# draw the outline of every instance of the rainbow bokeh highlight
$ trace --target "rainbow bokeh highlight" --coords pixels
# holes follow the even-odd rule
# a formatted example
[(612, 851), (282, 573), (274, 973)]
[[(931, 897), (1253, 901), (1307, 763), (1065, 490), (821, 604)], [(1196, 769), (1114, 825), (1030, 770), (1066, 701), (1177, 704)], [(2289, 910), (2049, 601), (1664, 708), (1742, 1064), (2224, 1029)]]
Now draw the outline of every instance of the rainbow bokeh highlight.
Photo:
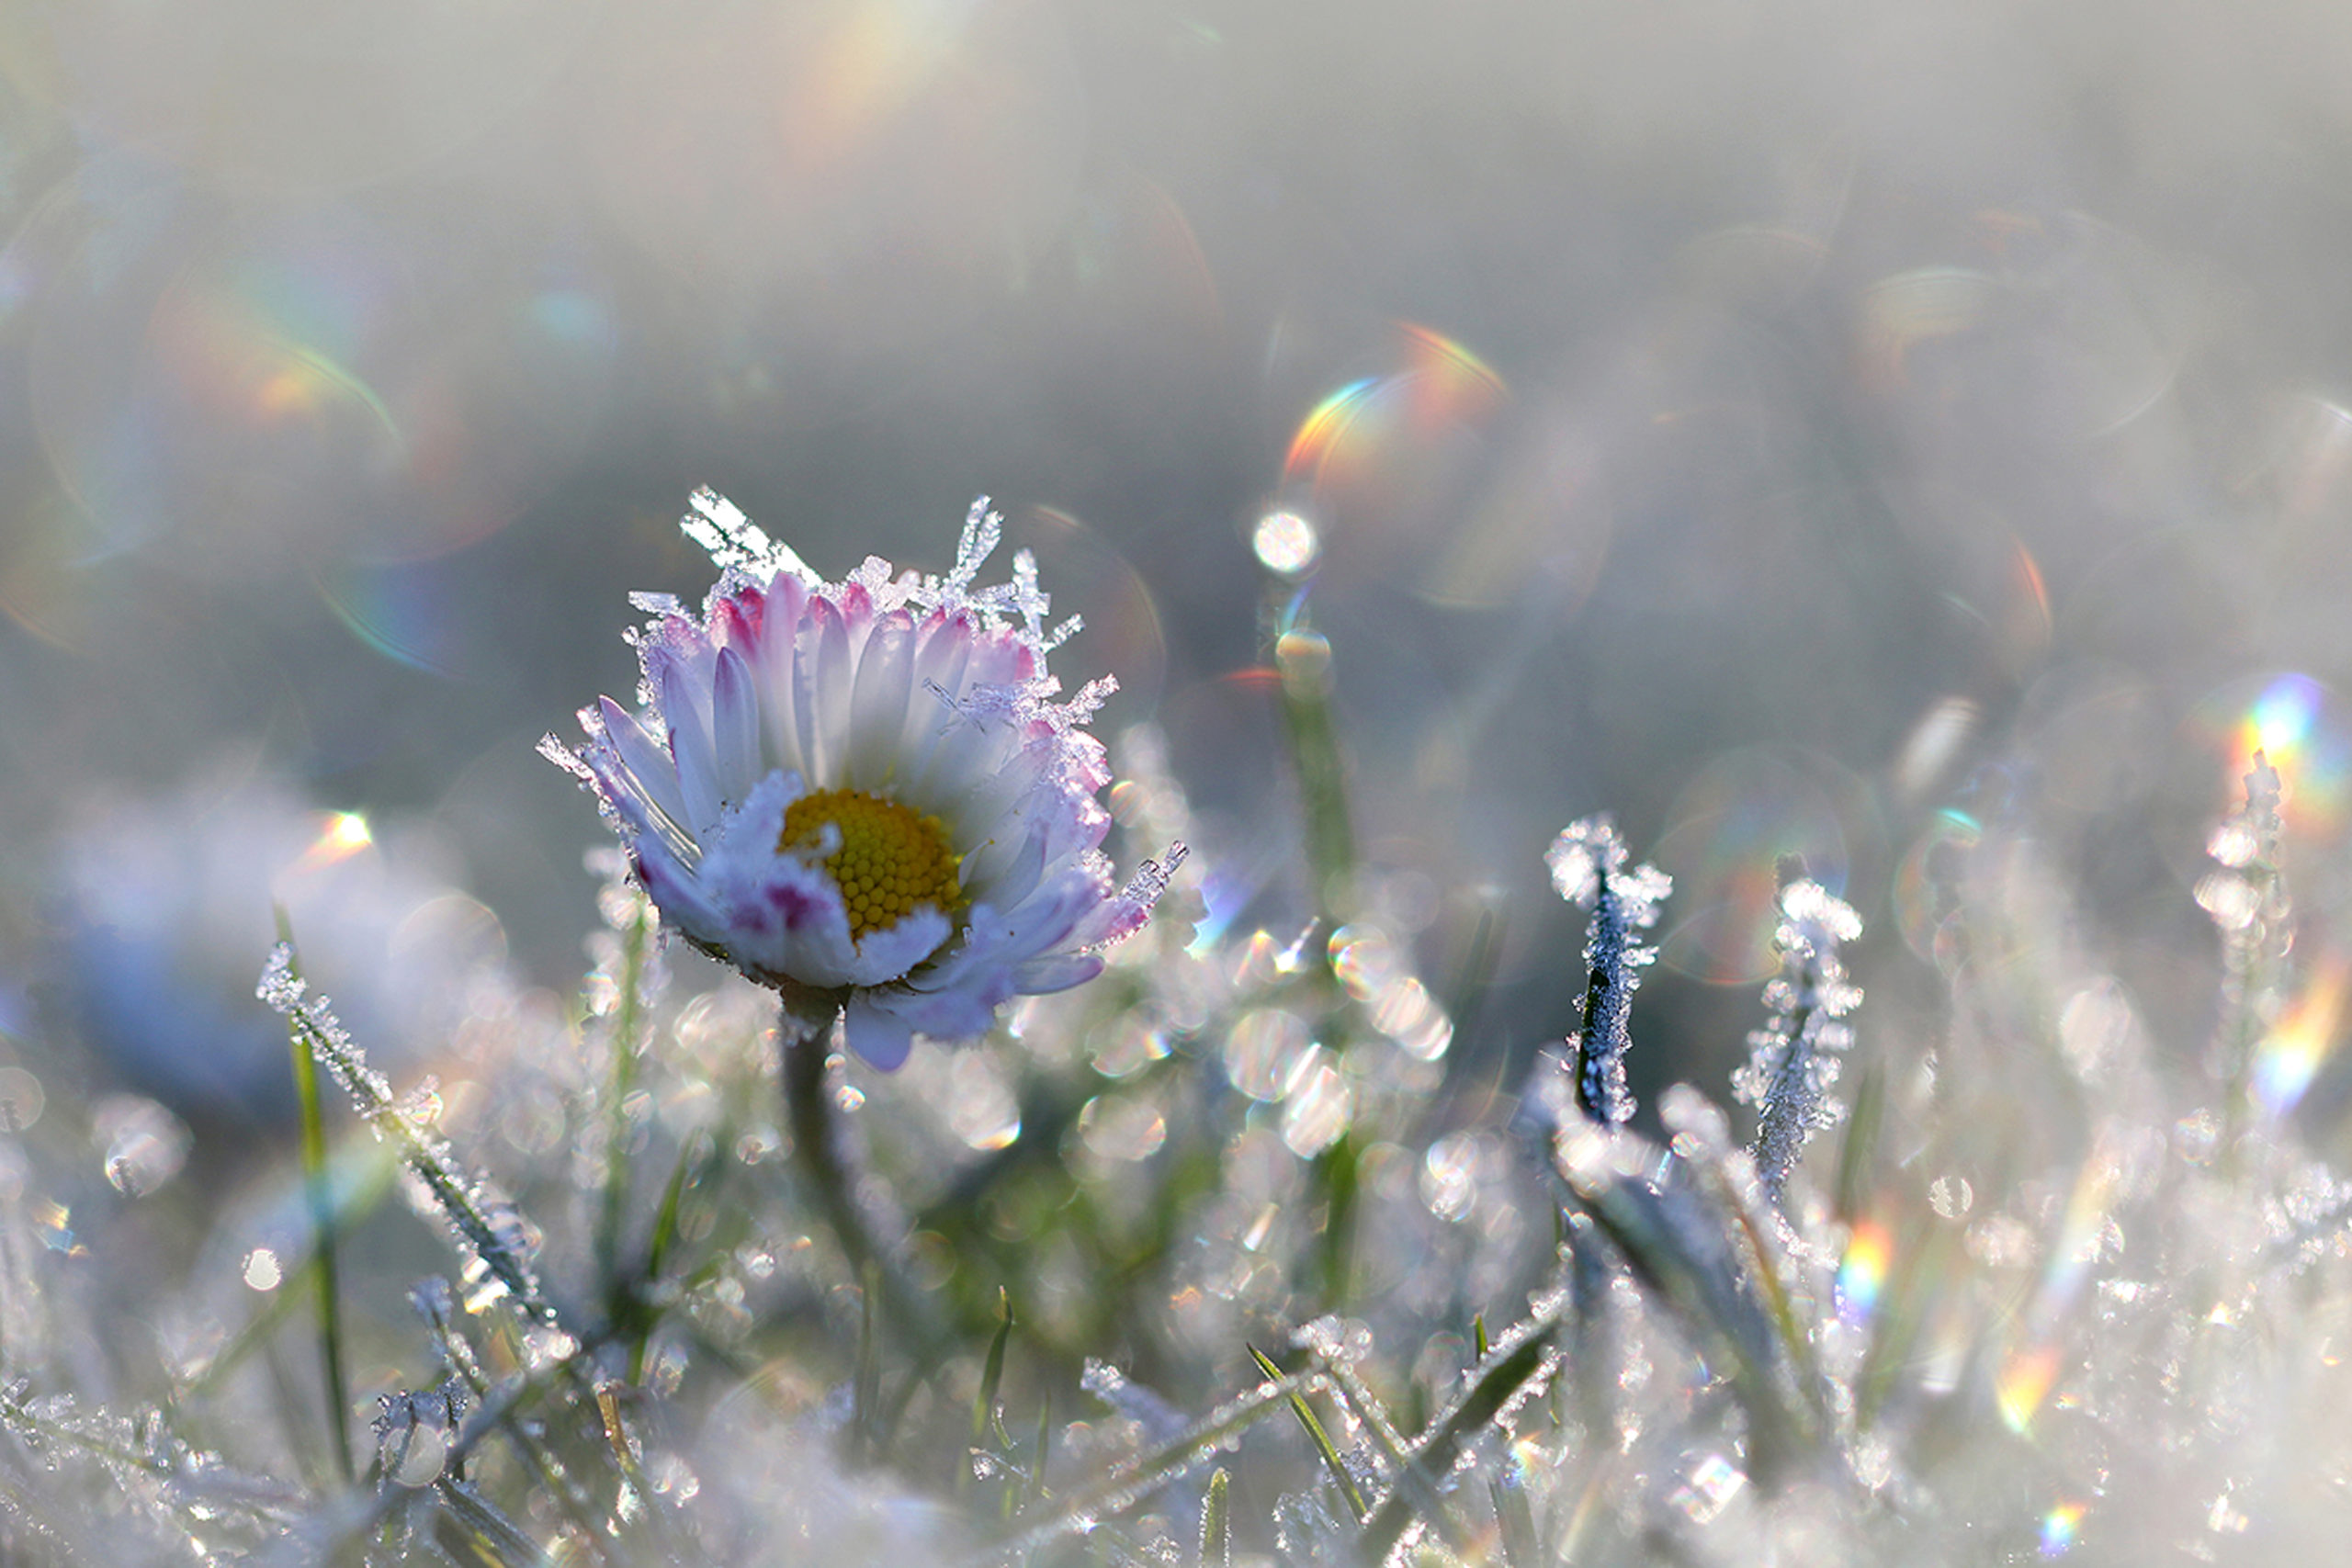
[(2039, 1534), (2039, 1551), (2043, 1558), (2054, 1558), (2064, 1554), (2077, 1540), (2080, 1524), (2086, 1512), (2086, 1505), (2069, 1502), (2053, 1506), (2041, 1518)]
[(2215, 795), (2217, 815), (2236, 809), (2244, 798), (2244, 782), (2258, 751), (2278, 773), (2282, 788), (2281, 812), (2290, 837), (2305, 844), (2336, 841), (2352, 823), (2352, 727), (2347, 727), (2343, 701), (2330, 687), (2309, 674), (2290, 671), (2225, 686), (2201, 701), (2190, 723), (2221, 763)]
[(2012, 1354), (2005, 1362), (1995, 1385), (1996, 1404), (2003, 1423), (2018, 1435), (2027, 1434), (2056, 1380), (2060, 1366), (2059, 1348), (2054, 1343), (2043, 1342)]
[(1840, 1262), (1834, 1286), (1837, 1313), (1841, 1321), (1859, 1327), (1873, 1316), (1887, 1282), (1893, 1253), (1893, 1238), (1886, 1226), (1874, 1220), (1863, 1220), (1856, 1224)]
[(1846, 1324), (1867, 1324), (1879, 1307), (1879, 1300), (1886, 1292), (1886, 1272), (1896, 1250), (1893, 1234), (1876, 1220), (1860, 1220), (1847, 1241), (1847, 1254), (1837, 1264), (1837, 1316)]
[(289, 869), (297, 874), (319, 869), (340, 863), (371, 847), (374, 842), (372, 829), (365, 816), (356, 812), (341, 811), (325, 814), (317, 835)]
[(2256, 1047), (2252, 1074), (2252, 1091), (2263, 1110), (2273, 1117), (2284, 1116), (2298, 1103), (2335, 1046), (2347, 976), (2352, 970), (2343, 958), (2331, 955), (2317, 965), (2309, 980)]
[(1846, 891), (1851, 857), (1838, 796), (1860, 793), (1833, 761), (1792, 749), (1745, 747), (1715, 757), (1677, 795), (1652, 858), (1675, 879), (1676, 918), (1660, 942), (1662, 963), (1677, 972), (1713, 985), (1755, 985), (1774, 974), (1781, 963), (1773, 939), (1780, 924), (1780, 866), (1786, 856), (1801, 859), (1809, 875), (1836, 895)]
[(1460, 427), (1480, 423), (1501, 407), (1510, 393), (1501, 377), (1468, 347), (1435, 330), (1411, 322), (1398, 322), (1394, 369), (1349, 380), (1322, 398), (1302, 421), (1287, 448), (1283, 466), (1284, 484), (1348, 485), (1363, 479), (1384, 464), (1414, 458)]

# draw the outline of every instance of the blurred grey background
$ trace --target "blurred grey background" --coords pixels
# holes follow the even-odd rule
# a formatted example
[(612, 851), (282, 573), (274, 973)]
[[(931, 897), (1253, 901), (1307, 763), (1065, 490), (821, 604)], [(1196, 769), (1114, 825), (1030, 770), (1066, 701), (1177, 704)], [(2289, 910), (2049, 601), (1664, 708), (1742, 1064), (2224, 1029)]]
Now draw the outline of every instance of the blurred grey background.
[[(1061, 664), (1124, 682), (1100, 729), (1158, 722), (1200, 811), (1212, 922), (1279, 925), (1303, 915), (1267, 660), (1275, 626), (1302, 615), (1331, 637), (1378, 910), (1453, 986), (1494, 915), (1507, 935), (1460, 1051), (1483, 1062), (1566, 1027), (1578, 925), (1544, 886), (1541, 850), (1569, 818), (1605, 807), (1680, 880), (1656, 1004), (1724, 1062), (1753, 1011), (1775, 858), (1794, 852), (1864, 910), (1885, 953), (1934, 957), (1922, 854), (1954, 819), (2027, 818), (2125, 973), (2188, 998), (2211, 947), (2184, 889), (2253, 737), (2285, 759), (2325, 942), (2345, 828), (2346, 588), (2352, 581), (2352, 12), (2325, 4), (1379, 3), (500, 0), (328, 7), (284, 0), (14, 0), (0, 8), (0, 1028), (32, 1051), (64, 923), (91, 920), (92, 878), (174, 927), (254, 933), (230, 991), (258, 967), (266, 912), (187, 914), (105, 846), (198, 844), (260, 795), (313, 814), (269, 877), (428, 843), (431, 882), (475, 899), (439, 925), (564, 985), (593, 913), (591, 807), (531, 746), (597, 694), (629, 688), (627, 590), (701, 593), (710, 573), (673, 525), (693, 485), (712, 484), (832, 576), (870, 552), (936, 570), (973, 494), (992, 494), (1084, 631)], [(1312, 528), (1317, 558), (1286, 580), (1253, 547), (1272, 512)]]

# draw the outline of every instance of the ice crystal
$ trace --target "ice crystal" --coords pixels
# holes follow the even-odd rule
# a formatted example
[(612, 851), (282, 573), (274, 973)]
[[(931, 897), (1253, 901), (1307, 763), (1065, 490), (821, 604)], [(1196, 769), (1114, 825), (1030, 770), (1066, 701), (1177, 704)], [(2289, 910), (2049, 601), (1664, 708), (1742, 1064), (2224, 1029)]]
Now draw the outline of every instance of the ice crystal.
[(1799, 877), (1785, 884), (1779, 897), (1780, 918), (1773, 940), (1781, 968), (1763, 990), (1771, 1021), (1748, 1035), (1749, 1059), (1732, 1077), (1735, 1099), (1758, 1108), (1758, 1126), (1751, 1151), (1766, 1191), (1777, 1201), (1804, 1147), (1814, 1133), (1836, 1124), (1844, 1112), (1832, 1093), (1853, 1033), (1845, 1020), (1861, 999), (1861, 992), (1848, 982), (1839, 946), (1859, 937), (1863, 925), (1857, 912), (1813, 879)]
[[(789, 547), (773, 539), (732, 502), (706, 486), (694, 490), (689, 498), (690, 510), (681, 521), (682, 531), (704, 547), (722, 571), (786, 571), (812, 584), (820, 579)], [(661, 614), (659, 607), (641, 606)]]

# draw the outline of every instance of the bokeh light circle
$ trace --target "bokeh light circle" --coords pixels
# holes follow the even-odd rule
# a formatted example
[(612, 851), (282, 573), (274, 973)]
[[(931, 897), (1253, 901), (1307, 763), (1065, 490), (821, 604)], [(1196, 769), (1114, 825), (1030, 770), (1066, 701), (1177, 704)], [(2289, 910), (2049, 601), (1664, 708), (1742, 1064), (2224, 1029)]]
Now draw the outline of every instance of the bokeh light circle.
[(250, 220), (202, 220), (170, 207), (168, 193), (150, 193), (141, 210), (83, 243), (71, 274), (39, 304), (29, 367), (36, 425), (53, 472), (107, 540), (122, 548), (169, 539), (172, 564), (206, 575), (242, 575), (341, 558), (373, 562), (420, 560), (486, 538), (537, 500), (576, 459), (604, 410), (616, 338), (610, 305), (559, 246), (514, 244), (489, 221), (435, 230), (389, 224), (360, 209), (321, 207)]
[(1700, 769), (1677, 795), (1651, 859), (1676, 882), (1671, 922), (1660, 941), (1661, 962), (1684, 974), (1712, 984), (1753, 984), (1771, 974), (1777, 962), (1772, 947), (1781, 864), (1791, 856), (1802, 861), (1804, 874), (1841, 894), (1852, 870), (1853, 854), (1839, 800), (1824, 780), (1838, 781), (1837, 765), (1810, 754), (1774, 749), (1743, 749), (1720, 755)]
[(1445, 544), (1458, 523), (1462, 493), (1480, 467), (1486, 432), (1510, 398), (1501, 377), (1468, 346), (1429, 326), (1401, 321), (1394, 325), (1375, 368), (1327, 389), (1295, 427), (1281, 462), (1283, 491), (1318, 521), (1336, 566), (1352, 557), (1352, 571), (1385, 564), (1396, 547), (1412, 539), (1427, 546)]
[(2240, 679), (2210, 692), (2191, 711), (2183, 727), (2199, 759), (2212, 770), (2211, 803), (2215, 818), (2236, 808), (2244, 801), (2244, 781), (2258, 750), (2281, 777), (2283, 818), (2290, 837), (2312, 850), (2341, 845), (2352, 813), (2352, 711), (2339, 693), (2310, 674), (2290, 671)]

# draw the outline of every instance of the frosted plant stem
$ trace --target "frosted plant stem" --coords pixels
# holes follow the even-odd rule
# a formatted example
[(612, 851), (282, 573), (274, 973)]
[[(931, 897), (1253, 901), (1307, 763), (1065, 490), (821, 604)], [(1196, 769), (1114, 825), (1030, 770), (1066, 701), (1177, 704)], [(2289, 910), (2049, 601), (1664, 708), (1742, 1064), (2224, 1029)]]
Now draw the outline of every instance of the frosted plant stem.
[(2195, 897), (2220, 927), (2223, 946), (2222, 1010), (2211, 1053), (2222, 1100), (2221, 1170), (2233, 1181), (2240, 1175), (2245, 1133), (2257, 1117), (2251, 1076), (2260, 1039), (2280, 1006), (2294, 925), (2294, 907), (2281, 871), (2283, 824), (2281, 817), (2282, 780), (2263, 751), (2256, 750), (2245, 779), (2245, 806), (2215, 829), (2207, 847), (2218, 868), (2199, 882)]
[(1816, 1097), (1813, 1088), (1814, 1055), (1809, 1035), (1812, 1010), (1802, 1005), (1791, 1015), (1788, 1044), (1772, 1075), (1759, 1122), (1754, 1150), (1758, 1178), (1768, 1199), (1777, 1207), (1783, 1203), (1786, 1182), (1810, 1134)]
[(1861, 1001), (1860, 990), (1849, 983), (1839, 948), (1861, 935), (1861, 918), (1849, 906), (1803, 874), (1802, 862), (1784, 862), (1774, 943), (1781, 971), (1763, 989), (1770, 1021), (1749, 1035), (1750, 1059), (1733, 1077), (1734, 1098), (1758, 1107), (1758, 1122), (1750, 1154), (1765, 1197), (1774, 1208), (1784, 1207), (1786, 1182), (1813, 1134), (1838, 1122), (1845, 1108), (1831, 1093), (1854, 1034), (1845, 1019)]
[[(501, 1400), (499, 1390), (453, 1322), (447, 1291), (420, 1287), (415, 1299), (450, 1372), (468, 1386), (481, 1406), (504, 1405), (499, 1428), (537, 1474), (546, 1491), (600, 1561), (608, 1561), (600, 1543), (606, 1534), (585, 1494), (563, 1462), (513, 1404)], [(552, 1370), (593, 1403), (597, 1401), (597, 1388), (582, 1371), (591, 1359), (585, 1350), (561, 1359)], [(445, 1468), (444, 1476), (460, 1473), (456, 1468)]]
[[(1307, 867), (1314, 883), (1314, 906), (1326, 932), (1344, 925), (1353, 911), (1357, 855), (1347, 787), (1347, 765), (1332, 703), (1331, 651), (1328, 638), (1302, 625), (1291, 627), (1278, 639), (1275, 651), (1285, 730), (1299, 792)], [(1310, 1169), (1315, 1189), (1326, 1208), (1317, 1253), (1324, 1301), (1332, 1307), (1343, 1304), (1350, 1294), (1360, 1186), (1361, 1138), (1344, 1133), (1314, 1158)], [(1347, 1001), (1327, 963), (1317, 964), (1315, 978), (1324, 1017), (1323, 1039), (1336, 1051), (1344, 1052), (1347, 1032), (1340, 1015)]]
[(1579, 1044), (1579, 1060), (1576, 1081), (1579, 1109), (1594, 1119), (1614, 1125), (1629, 1119), (1632, 1106), (1624, 1088), (1624, 1059), (1631, 1044), (1629, 1028), (1632, 987), (1626, 974), (1627, 931), (1605, 869), (1600, 874), (1588, 943), (1589, 966)]
[(620, 1234), (631, 1175), (629, 1147), (631, 1119), (627, 1103), (634, 1089), (644, 966), (650, 941), (650, 905), (640, 902), (625, 933), (619, 989), (614, 1011), (610, 1040), (613, 1056), (605, 1129), (605, 1179), (595, 1239), (595, 1255), (609, 1313), (616, 1313), (628, 1289), (621, 1280)]
[(494, 1278), (524, 1314), (536, 1324), (559, 1327), (558, 1313), (545, 1298), (512, 1226), (494, 1221), (478, 1196), (478, 1184), (456, 1166), (446, 1146), (393, 1098), (390, 1084), (372, 1066), (322, 998), (311, 996), (295, 970), (291, 944), (280, 942), (271, 954), (256, 994), (282, 1015), (316, 1060), (329, 1068), (371, 1128), (397, 1150), (483, 1270)]
[(1577, 1107), (1588, 1118), (1607, 1127), (1621, 1126), (1632, 1118), (1635, 1106), (1626, 1080), (1625, 1059), (1631, 1046), (1630, 1020), (1633, 993), (1657, 952), (1638, 938), (1657, 921), (1661, 902), (1671, 893), (1672, 879), (1647, 863), (1629, 867), (1630, 854), (1610, 818), (1601, 814), (1574, 821), (1557, 836), (1545, 856), (1555, 886), (1566, 899), (1589, 911), (1584, 953), (1588, 979), (1580, 1028), (1570, 1041), (1575, 1061), (1574, 1088)]
[[(805, 1001), (786, 996), (779, 1026), (784, 1087), (796, 1160), (811, 1194), (847, 1258), (853, 1275), (861, 1274), (877, 1252), (851, 1191), (852, 1179), (842, 1157), (827, 1084), (829, 1021), (818, 1023)], [(828, 999), (817, 1005), (824, 1011), (832, 1012), (835, 1005)]]
[(836, 1101), (828, 1086), (829, 1042), (841, 1002), (838, 994), (797, 987), (785, 993), (779, 1024), (783, 1084), (794, 1157), (808, 1193), (842, 1251), (854, 1277), (878, 1287), (883, 1310), (912, 1344), (918, 1362), (925, 1366), (944, 1349), (944, 1330), (922, 1308), (922, 1298), (890, 1251), (877, 1241), (868, 1216), (856, 1196), (855, 1176), (845, 1155), (834, 1113)]
[[(485, 1391), (451, 1441), (444, 1463), (444, 1474), (462, 1474), (470, 1457), (491, 1436), (499, 1435), (522, 1443), (527, 1458), (533, 1446), (521, 1436), (530, 1430), (524, 1413), (577, 1371), (572, 1359), (567, 1359)], [(379, 1489), (365, 1512), (344, 1521), (338, 1530), (317, 1543), (322, 1549), (310, 1561), (334, 1562), (341, 1560), (338, 1554), (374, 1533), (415, 1495), (408, 1489), (392, 1484)], [(591, 1521), (586, 1547), (598, 1562), (610, 1561)], [(582, 1355), (593, 1357), (604, 1348), (602, 1340), (584, 1343)], [(559, 1508), (564, 1507), (561, 1488), (558, 1489)]]
[[(300, 1117), (300, 1156), (314, 1234), (311, 1270), (317, 1283), (321, 1352), (329, 1430), (339, 1477), (348, 1485), (356, 1475), (348, 1430), (349, 1398), (345, 1378), (339, 1295), (334, 1206), (329, 1179), (317, 1066), (302, 1028), (289, 1021), (288, 1043)], [(291, 922), (282, 906), (275, 911), (279, 941), (288, 946), (289, 973), (299, 981), (299, 968), (292, 959)]]

